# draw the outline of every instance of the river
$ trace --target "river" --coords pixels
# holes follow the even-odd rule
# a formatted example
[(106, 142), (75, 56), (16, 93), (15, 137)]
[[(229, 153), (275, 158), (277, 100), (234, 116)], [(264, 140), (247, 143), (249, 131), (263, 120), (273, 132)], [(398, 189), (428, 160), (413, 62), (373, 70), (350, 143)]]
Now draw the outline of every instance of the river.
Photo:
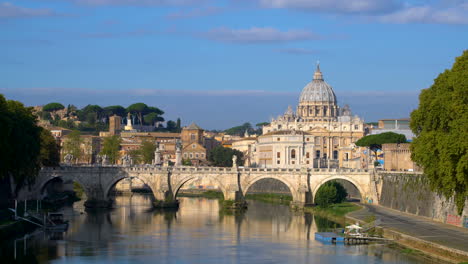
[(315, 231), (340, 225), (322, 218), (291, 212), (287, 206), (269, 204), (256, 201), (249, 201), (249, 209), (243, 214), (236, 215), (221, 213), (217, 200), (202, 198), (181, 198), (179, 211), (165, 212), (151, 210), (151, 195), (135, 194), (131, 196), (116, 196), (115, 209), (103, 212), (86, 212), (81, 201), (63, 209), (66, 219), (70, 220), (70, 228), (61, 236), (52, 236), (39, 231), (27, 238), (3, 243), (1, 256), (3, 260), (14, 261), (18, 263), (182, 263), (345, 263), (428, 263), (381, 244), (343, 246), (345, 245), (327, 245), (313, 239)]

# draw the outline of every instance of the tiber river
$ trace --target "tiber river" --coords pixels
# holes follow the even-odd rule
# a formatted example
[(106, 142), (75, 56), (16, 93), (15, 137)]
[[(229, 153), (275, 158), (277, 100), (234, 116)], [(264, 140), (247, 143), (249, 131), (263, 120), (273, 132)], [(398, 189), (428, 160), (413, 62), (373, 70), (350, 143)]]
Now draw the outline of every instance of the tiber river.
[(180, 198), (180, 209), (176, 212), (161, 212), (151, 211), (151, 195), (135, 194), (131, 196), (116, 196), (115, 209), (104, 212), (85, 212), (82, 202), (75, 203), (73, 207), (64, 208), (65, 217), (70, 220), (70, 226), (67, 232), (60, 236), (53, 237), (40, 231), (25, 240), (3, 241), (2, 250), (3, 260), (14, 261), (18, 263), (175, 263), (345, 263), (428, 263), (382, 244), (360, 245), (328, 245), (314, 240), (314, 233), (338, 225), (323, 218), (291, 212), (288, 206), (268, 204), (256, 201), (249, 201), (249, 209), (242, 215), (226, 215), (221, 213), (217, 200), (202, 198)]

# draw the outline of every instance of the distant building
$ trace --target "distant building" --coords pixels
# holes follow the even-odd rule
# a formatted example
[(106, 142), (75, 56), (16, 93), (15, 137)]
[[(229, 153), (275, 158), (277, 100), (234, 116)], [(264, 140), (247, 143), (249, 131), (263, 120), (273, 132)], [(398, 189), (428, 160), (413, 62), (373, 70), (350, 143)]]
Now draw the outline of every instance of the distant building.
[(378, 121), (378, 128), (373, 128), (370, 132), (370, 134), (379, 134), (387, 132), (393, 132), (398, 134), (402, 134), (406, 136), (407, 140), (411, 141), (415, 136), (413, 132), (411, 130), (409, 125), (410, 123), (410, 119), (408, 118), (404, 118), (400, 119), (383, 119)]
[(204, 130), (194, 123), (188, 126), (183, 128), (181, 133), (182, 147), (182, 156), (184, 160), (190, 160), (193, 165), (198, 165), (206, 163), (208, 150), (205, 147)]
[[(101, 138), (97, 136), (87, 135), (80, 135), (81, 141), (80, 147), (81, 153), (81, 157), (78, 159), (74, 158), (73, 163), (84, 164), (91, 164), (96, 162), (96, 157), (101, 151)], [(68, 154), (67, 150), (64, 146), (68, 140), (68, 136), (62, 137), (61, 146), (61, 161), (63, 162), (66, 154)]]
[[(353, 116), (349, 106), (339, 107), (333, 88), (325, 82), (318, 65), (313, 78), (314, 79), (303, 88), (296, 111), (289, 107), (283, 115), (271, 120), (270, 124), (263, 127), (263, 135), (259, 136), (252, 147), (252, 166), (267, 167), (316, 167), (353, 167), (361, 164), (360, 159), (361, 154), (353, 143), (364, 136), (364, 121), (357, 116)], [(233, 143), (233, 149), (239, 144)]]
[(110, 135), (115, 135), (120, 133), (121, 129), (122, 118), (120, 116), (114, 115), (110, 117), (109, 118), (109, 131)]
[(384, 163), (383, 165), (385, 170), (392, 171), (420, 171), (420, 169), (411, 159), (410, 143), (399, 143), (401, 144), (393, 143), (388, 144), (382, 144), (382, 149), (384, 157)]

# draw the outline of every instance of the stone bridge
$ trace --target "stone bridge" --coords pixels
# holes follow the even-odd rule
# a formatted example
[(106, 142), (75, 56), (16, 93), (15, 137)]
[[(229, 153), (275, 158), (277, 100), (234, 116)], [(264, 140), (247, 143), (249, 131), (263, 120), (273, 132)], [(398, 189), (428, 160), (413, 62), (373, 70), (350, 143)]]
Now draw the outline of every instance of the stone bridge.
[(53, 168), (43, 168), (33, 188), (35, 197), (41, 197), (47, 184), (54, 179), (60, 178), (64, 182), (70, 182), (75, 181), (83, 187), (88, 199), (86, 205), (92, 207), (101, 207), (109, 204), (109, 194), (112, 188), (121, 180), (127, 178), (137, 178), (149, 186), (160, 206), (170, 206), (177, 202), (176, 198), (179, 191), (184, 184), (190, 181), (207, 178), (222, 191), (225, 200), (233, 200), (237, 202), (242, 202), (249, 187), (260, 180), (268, 178), (279, 180), (289, 187), (293, 199), (292, 204), (299, 206), (311, 204), (320, 186), (329, 181), (338, 179), (347, 181), (356, 187), (359, 191), (363, 202), (371, 202), (378, 203), (378, 187), (379, 178), (373, 171), (353, 169), (324, 169), (298, 168), (294, 169), (264, 168), (243, 168), (199, 167), (179, 166), (171, 167), (146, 165), (132, 166), (103, 166), (92, 165), (88, 166), (64, 166)]

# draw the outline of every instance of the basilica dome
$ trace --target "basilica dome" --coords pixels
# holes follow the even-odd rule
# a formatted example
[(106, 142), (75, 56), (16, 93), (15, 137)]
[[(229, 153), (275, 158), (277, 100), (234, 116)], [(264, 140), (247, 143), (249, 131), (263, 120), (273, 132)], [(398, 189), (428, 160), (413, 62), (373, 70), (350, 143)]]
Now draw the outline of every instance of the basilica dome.
[(313, 80), (304, 87), (300, 96), (300, 103), (310, 102), (308, 103), (315, 102), (321, 102), (335, 105), (337, 102), (335, 94), (332, 87), (324, 81), (322, 73), (319, 66), (317, 64), (317, 68), (314, 74)]

